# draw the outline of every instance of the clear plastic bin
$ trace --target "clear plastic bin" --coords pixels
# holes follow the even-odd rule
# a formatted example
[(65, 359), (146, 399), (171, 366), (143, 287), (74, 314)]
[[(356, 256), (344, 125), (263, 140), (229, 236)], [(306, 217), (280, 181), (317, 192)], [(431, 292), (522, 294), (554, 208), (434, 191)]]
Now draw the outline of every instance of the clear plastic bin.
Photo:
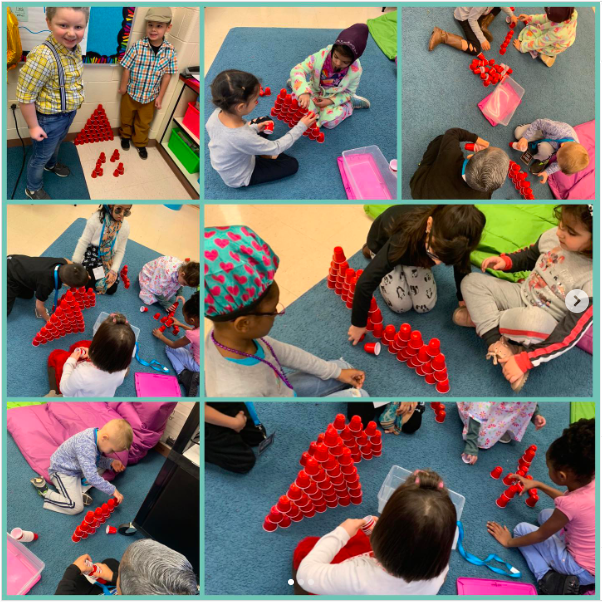
[(357, 200), (391, 200), (396, 199), (397, 177), (390, 169), (387, 161), (378, 146), (373, 145), (345, 151), (342, 153), (345, 169), (349, 182)]
[[(98, 317), (93, 327), (93, 335), (95, 335), (101, 323), (105, 321), (110, 315), (106, 312), (101, 312)], [(130, 322), (130, 326), (135, 334), (136, 341), (137, 341), (140, 333), (140, 328), (133, 326)]]
[[(378, 509), (379, 514), (382, 513), (386, 503), (398, 486), (404, 482), (411, 473), (410, 471), (395, 465), (391, 468), (378, 494), (378, 500), (379, 504)], [(448, 490), (451, 499), (456, 509), (457, 516), (457, 520), (460, 521), (465, 501), (465, 497), (455, 492)], [(458, 529), (456, 529), (456, 533), (453, 544), (452, 549), (456, 549), (458, 537)]]
[(520, 103), (525, 91), (519, 84), (510, 77), (506, 76), (503, 81), (499, 83), (489, 97), (482, 110), (485, 115), (498, 124), (506, 126), (508, 125), (517, 108)]
[(19, 542), (15, 540), (7, 533), (7, 584), (7, 595), (26, 595), (30, 590), (41, 578), (41, 573), (45, 567), (45, 563), (42, 561), (25, 546)]

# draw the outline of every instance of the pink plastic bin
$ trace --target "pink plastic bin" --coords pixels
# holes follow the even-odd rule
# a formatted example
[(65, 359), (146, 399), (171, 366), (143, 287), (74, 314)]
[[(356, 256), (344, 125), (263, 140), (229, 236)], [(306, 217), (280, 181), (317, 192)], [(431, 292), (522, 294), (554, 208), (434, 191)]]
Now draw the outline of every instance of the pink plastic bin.
[(342, 152), (344, 170), (348, 181), (348, 185), (352, 195), (358, 200), (392, 200), (396, 198), (397, 179), (395, 174), (390, 169), (387, 161), (378, 146), (372, 145)]
[(491, 596), (537, 596), (537, 589), (531, 584), (519, 582), (496, 580), (472, 578), (461, 577), (457, 579), (457, 591), (458, 595)]
[(495, 126), (499, 124), (507, 126), (515, 112), (521, 101), (525, 91), (519, 84), (507, 75), (498, 85), (495, 90), (480, 102), (478, 106), (491, 125)]
[(198, 139), (200, 136), (200, 113), (198, 109), (193, 105), (195, 104), (189, 102), (188, 107), (182, 122), (185, 127), (188, 128)]
[(135, 386), (138, 397), (161, 397), (170, 398), (181, 397), (181, 392), (179, 384), (176, 377), (167, 375), (148, 373), (141, 373), (139, 372), (135, 374)]
[(41, 578), (41, 573), (45, 567), (45, 563), (43, 562), (24, 545), (17, 541), (7, 534), (7, 595), (26, 595), (31, 589)]

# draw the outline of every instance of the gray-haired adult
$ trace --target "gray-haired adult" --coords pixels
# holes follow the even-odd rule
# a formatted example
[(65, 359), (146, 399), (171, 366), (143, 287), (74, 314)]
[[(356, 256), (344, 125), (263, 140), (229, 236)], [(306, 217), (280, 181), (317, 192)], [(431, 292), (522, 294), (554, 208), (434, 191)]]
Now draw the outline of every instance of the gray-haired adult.
[[(114, 559), (107, 559), (102, 562), (93, 562), (90, 556), (85, 554), (76, 559), (66, 570), (54, 595), (107, 595), (111, 594), (143, 596), (186, 595), (198, 595), (199, 591), (196, 576), (190, 563), (183, 555), (154, 540), (143, 539), (134, 542), (125, 551), (120, 562)], [(94, 574), (107, 583), (104, 584), (90, 579), (86, 576), (91, 570), (91, 562), (100, 572)]]
[[(501, 187), (506, 178), (510, 159), (503, 149), (489, 146), (489, 142), (482, 139), (475, 134), (460, 128), (453, 128), (431, 141), (419, 165), (410, 182), (412, 199), (482, 200), (491, 198), (494, 191)], [(476, 145), (475, 152), (465, 157), (463, 146), (464, 141)]]

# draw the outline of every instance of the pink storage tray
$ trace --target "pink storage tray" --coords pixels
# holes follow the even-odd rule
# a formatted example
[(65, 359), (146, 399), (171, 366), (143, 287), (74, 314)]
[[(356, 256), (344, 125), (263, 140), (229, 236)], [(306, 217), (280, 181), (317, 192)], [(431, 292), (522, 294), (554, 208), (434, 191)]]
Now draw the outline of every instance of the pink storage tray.
[(31, 589), (41, 578), (41, 573), (46, 565), (22, 544), (16, 541), (7, 534), (7, 595), (23, 595), (28, 593)]
[(341, 175), (342, 180), (347, 196), (348, 200), (356, 200), (357, 198), (352, 188), (348, 177), (345, 168), (345, 163), (343, 157), (338, 157), (337, 160), (338, 167)]
[(377, 146), (370, 146), (344, 152), (342, 169), (346, 175), (343, 179), (349, 199), (350, 190), (354, 199), (369, 200), (390, 200), (394, 198), (389, 190), (389, 186), (397, 187), (393, 182), (386, 183), (388, 179), (395, 181), (395, 176), (391, 176), (388, 163)]
[(181, 397), (181, 392), (179, 384), (176, 377), (167, 375), (148, 373), (141, 373), (139, 372), (135, 374), (135, 386), (138, 397), (161, 397), (170, 398)]
[(537, 596), (537, 589), (531, 584), (519, 582), (461, 577), (457, 579), (457, 591), (458, 595), (493, 596)]

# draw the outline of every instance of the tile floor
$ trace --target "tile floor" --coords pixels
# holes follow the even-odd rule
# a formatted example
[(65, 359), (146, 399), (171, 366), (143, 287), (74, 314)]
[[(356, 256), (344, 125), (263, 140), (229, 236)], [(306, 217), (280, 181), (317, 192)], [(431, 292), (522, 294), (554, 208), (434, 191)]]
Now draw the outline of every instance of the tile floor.
[[(145, 161), (140, 158), (136, 149), (132, 147), (127, 151), (121, 150), (120, 141), (117, 136), (113, 141), (79, 145), (77, 147), (84, 174), (91, 199), (127, 201), (136, 200), (160, 200), (164, 199), (190, 201), (191, 197), (162, 157), (157, 149), (152, 147), (148, 147), (148, 157)], [(94, 178), (91, 177), (101, 152), (105, 153), (107, 160), (103, 167), (103, 176)], [(118, 163), (123, 162), (125, 174), (118, 177), (112, 175)], [(116, 147), (120, 153), (120, 158), (118, 162), (111, 163), (110, 158)]]

